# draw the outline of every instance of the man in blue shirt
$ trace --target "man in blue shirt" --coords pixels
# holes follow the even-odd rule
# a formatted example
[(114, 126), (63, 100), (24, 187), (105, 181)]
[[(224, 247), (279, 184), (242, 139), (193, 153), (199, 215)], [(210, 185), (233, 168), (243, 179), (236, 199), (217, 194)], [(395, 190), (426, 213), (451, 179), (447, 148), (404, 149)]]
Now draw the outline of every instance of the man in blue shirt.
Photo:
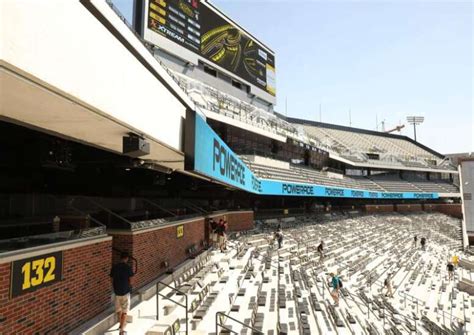
[(131, 278), (134, 274), (131, 267), (128, 265), (129, 255), (127, 252), (121, 252), (121, 261), (113, 266), (110, 273), (110, 277), (112, 278), (112, 283), (115, 296), (115, 308), (118, 315), (119, 325), (120, 323), (119, 331), (119, 335), (127, 334), (124, 329), (126, 324), (126, 318), (130, 304)]

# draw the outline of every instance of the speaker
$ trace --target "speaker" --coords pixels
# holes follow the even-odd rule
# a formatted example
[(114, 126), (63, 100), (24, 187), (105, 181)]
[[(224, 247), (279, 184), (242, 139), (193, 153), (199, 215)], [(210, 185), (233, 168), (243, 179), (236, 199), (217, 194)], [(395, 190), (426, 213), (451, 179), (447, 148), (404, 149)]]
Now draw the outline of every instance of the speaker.
[(143, 139), (136, 136), (124, 136), (123, 139), (123, 154), (125, 154), (132, 157), (138, 157), (150, 154), (150, 144)]

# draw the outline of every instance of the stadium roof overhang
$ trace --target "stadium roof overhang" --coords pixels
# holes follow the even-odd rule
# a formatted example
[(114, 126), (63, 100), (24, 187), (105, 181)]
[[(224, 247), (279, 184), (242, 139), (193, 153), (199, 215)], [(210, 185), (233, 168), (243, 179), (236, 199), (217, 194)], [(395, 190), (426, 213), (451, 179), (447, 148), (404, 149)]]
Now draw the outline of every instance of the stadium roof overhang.
[[(78, 2), (61, 2), (61, 10), (71, 15), (58, 16), (51, 13), (52, 3), (34, 8), (42, 13), (37, 15), (23, 9), (31, 5), (11, 3), (8, 15), (1, 16), (5, 21), (19, 19), (44, 28), (36, 34), (27, 29), (7, 30), (3, 36), (9, 43), (1, 50), (0, 69), (0, 119), (116, 153), (123, 154), (122, 139), (130, 133), (140, 136), (150, 144), (150, 154), (139, 157), (169, 170), (182, 170), (184, 166), (184, 154), (182, 150), (182, 126), (185, 109), (195, 109), (192, 102), (136, 36), (106, 2), (94, 0), (82, 0)], [(50, 14), (48, 25), (42, 25), (44, 17)], [(37, 39), (45, 35), (49, 36), (39, 43)], [(83, 38), (87, 38), (87, 43), (81, 45)], [(161, 97), (158, 105), (156, 96)]]
[(204, 115), (208, 118), (239, 128), (243, 129), (250, 132), (270, 138), (285, 143), (287, 138), (286, 137), (253, 125), (249, 123), (238, 120), (213, 112), (207, 110), (203, 110)]
[(134, 133), (143, 136), (150, 144), (150, 154), (140, 158), (144, 160), (149, 160), (170, 170), (182, 169), (184, 165), (184, 154), (149, 136), (129, 125), (101, 112), (92, 106), (86, 104), (38, 80), (29, 76), (18, 69), (13, 68), (4, 62), (0, 60), (0, 75), (1, 99), (0, 120), (14, 123), (101, 149), (122, 154), (122, 138), (129, 133)]

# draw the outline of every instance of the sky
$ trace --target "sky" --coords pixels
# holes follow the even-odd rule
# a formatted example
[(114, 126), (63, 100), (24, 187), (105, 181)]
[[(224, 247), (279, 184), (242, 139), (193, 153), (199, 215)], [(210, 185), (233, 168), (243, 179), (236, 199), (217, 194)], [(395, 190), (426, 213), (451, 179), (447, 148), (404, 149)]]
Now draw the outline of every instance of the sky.
[[(277, 102), (276, 110), (288, 116), (381, 131), (383, 121), (387, 130), (401, 123), (406, 125), (401, 134), (413, 137), (413, 128), (406, 123), (406, 116), (413, 115), (426, 117), (424, 123), (416, 128), (418, 141), (443, 154), (474, 151), (474, 74), (473, 63), (474, 27), (473, 22), (474, 6), (472, 1), (442, 1), (382, 0), (352, 1), (246, 0), (213, 0), (214, 4), (235, 21), (272, 49), (276, 55)], [(113, 0), (125, 17), (130, 18), (133, 0)]]

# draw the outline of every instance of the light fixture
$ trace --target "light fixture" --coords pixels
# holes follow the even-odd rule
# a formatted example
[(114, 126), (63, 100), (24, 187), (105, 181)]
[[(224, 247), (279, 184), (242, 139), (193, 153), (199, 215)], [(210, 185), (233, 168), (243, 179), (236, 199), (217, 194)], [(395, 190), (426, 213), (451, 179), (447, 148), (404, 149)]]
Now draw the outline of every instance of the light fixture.
[(417, 141), (416, 132), (416, 125), (419, 125), (423, 123), (424, 121), (424, 117), (422, 116), (407, 116), (407, 121), (408, 123), (413, 125), (414, 129), (414, 140)]

